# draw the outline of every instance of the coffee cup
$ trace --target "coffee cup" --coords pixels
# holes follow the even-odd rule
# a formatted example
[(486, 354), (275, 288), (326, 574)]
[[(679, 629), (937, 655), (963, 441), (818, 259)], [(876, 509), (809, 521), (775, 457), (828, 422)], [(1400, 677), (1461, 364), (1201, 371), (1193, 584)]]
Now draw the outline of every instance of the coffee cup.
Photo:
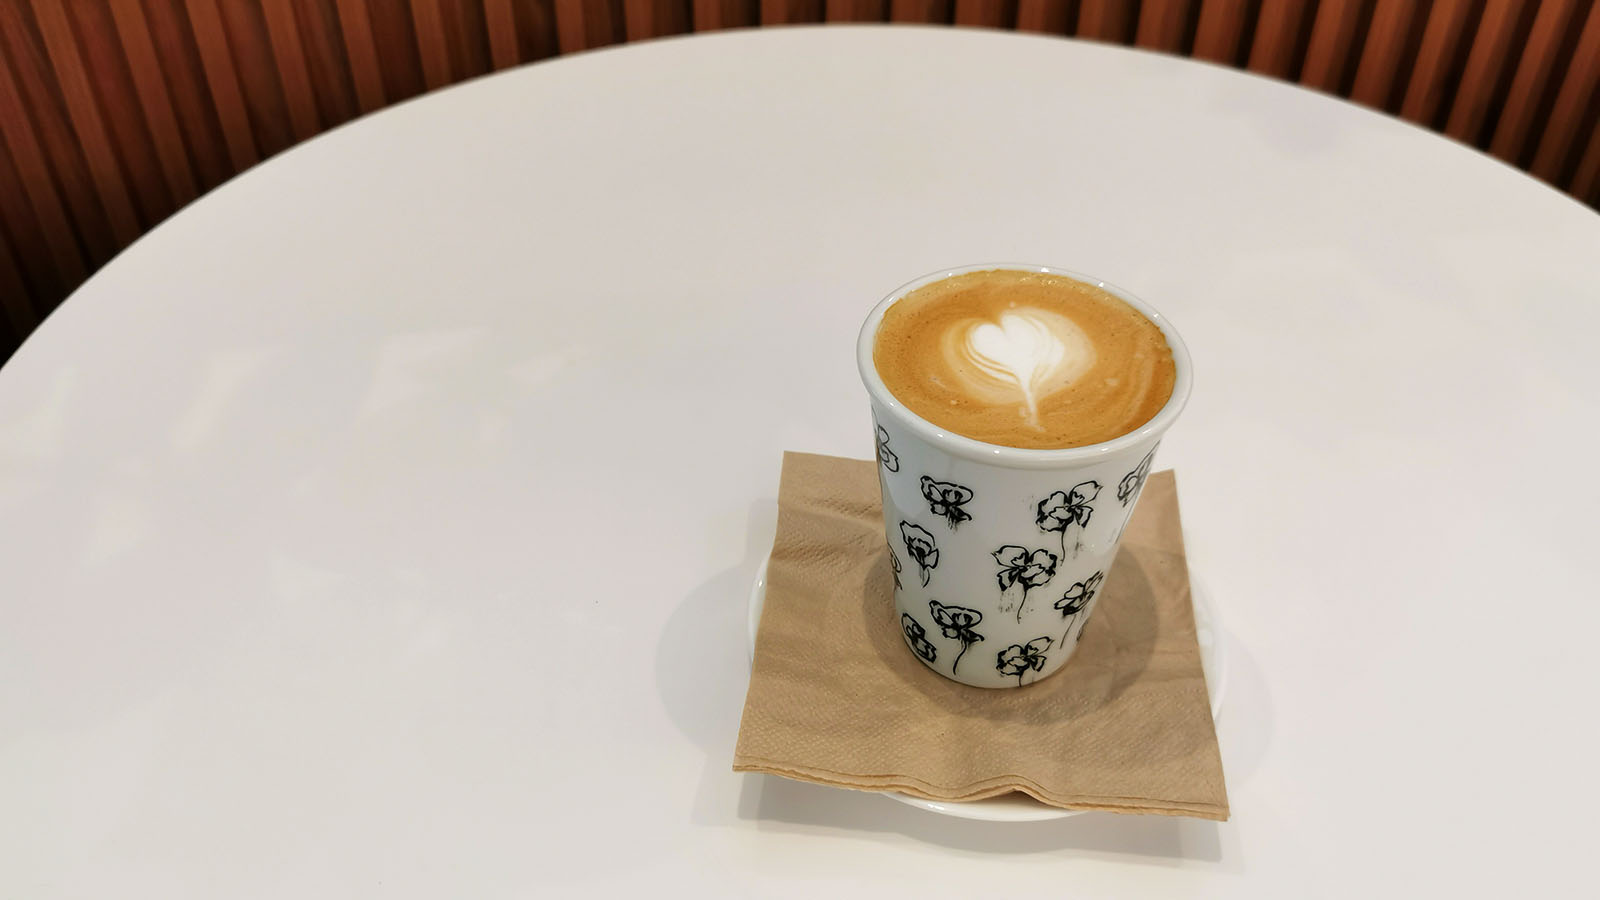
[[(1162, 437), (1180, 414), (1189, 396), (1193, 374), (1186, 346), (1166, 318), (1128, 292), (1094, 278), (1047, 265), (988, 264), (932, 272), (888, 294), (869, 314), (857, 340), (857, 362), (870, 399), (886, 536), (894, 579), (895, 620), (908, 651), (941, 676), (982, 688), (1016, 688), (1035, 683), (1065, 667), (1093, 615)], [(895, 341), (887, 363), (898, 391), (887, 384), (877, 360), (886, 316), (902, 301), (970, 287), (984, 299), (969, 309), (937, 310), (904, 327), (891, 315)], [(1144, 328), (1143, 344), (1124, 346), (1128, 335)], [(1133, 397), (1123, 379), (1143, 385)]]

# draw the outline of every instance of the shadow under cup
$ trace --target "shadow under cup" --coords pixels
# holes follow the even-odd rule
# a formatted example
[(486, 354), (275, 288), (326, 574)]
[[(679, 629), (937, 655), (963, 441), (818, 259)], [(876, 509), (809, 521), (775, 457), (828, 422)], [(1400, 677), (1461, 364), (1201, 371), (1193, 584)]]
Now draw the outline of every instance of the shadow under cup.
[[(1015, 264), (985, 264), (938, 271), (906, 284), (884, 298), (869, 314), (858, 337), (857, 361), (872, 407), (885, 528), (894, 576), (895, 609), (905, 646), (929, 668), (960, 683), (986, 688), (1016, 688), (1054, 674), (1069, 660), (1091, 615), (1162, 438), (1187, 402), (1193, 378), (1187, 346), (1164, 317), (1128, 292), (1089, 276), (1056, 267)], [(1172, 353), (1176, 373), (1171, 396), (1155, 416), (1134, 431), (1100, 443), (1067, 449), (1035, 450), (989, 444), (949, 432), (911, 412), (888, 391), (874, 365), (874, 343), (887, 308), (913, 290), (956, 275), (996, 269), (1058, 274), (1095, 285), (1127, 303), (1159, 327)]]

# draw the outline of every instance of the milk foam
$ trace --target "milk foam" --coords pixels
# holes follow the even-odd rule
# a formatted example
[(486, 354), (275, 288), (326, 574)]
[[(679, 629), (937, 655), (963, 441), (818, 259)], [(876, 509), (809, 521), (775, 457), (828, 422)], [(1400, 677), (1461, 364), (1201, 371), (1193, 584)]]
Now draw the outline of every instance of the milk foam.
[[(1070, 384), (1094, 366), (1097, 357), (1092, 339), (1067, 316), (1041, 309), (1025, 307), (1006, 311), (996, 321), (953, 323), (952, 330), (961, 332), (959, 341), (946, 342), (946, 346), (959, 348), (959, 359), (951, 360), (955, 371), (969, 375), (967, 387), (974, 392), (992, 395), (992, 402), (1022, 401), (1030, 426), (1039, 427), (1038, 399)], [(997, 390), (1012, 396), (993, 397)]]
[(1029, 449), (1055, 449), (1099, 443), (1127, 433), (1153, 417), (1171, 396), (1176, 374), (1174, 358), (1157, 324), (1102, 287), (1054, 273), (992, 269), (966, 272), (920, 286), (895, 301), (885, 311), (874, 342), (873, 363), (888, 390), (912, 413), (954, 433), (991, 444)]

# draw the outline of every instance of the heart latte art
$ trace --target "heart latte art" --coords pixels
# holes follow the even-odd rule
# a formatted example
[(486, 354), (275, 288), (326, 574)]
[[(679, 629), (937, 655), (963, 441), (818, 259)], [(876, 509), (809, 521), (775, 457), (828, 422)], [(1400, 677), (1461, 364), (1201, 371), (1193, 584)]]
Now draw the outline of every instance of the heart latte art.
[(1102, 288), (1060, 275), (1011, 270), (990, 270), (963, 274), (920, 287), (894, 303), (886, 312), (874, 343), (874, 363), (890, 392), (915, 414), (958, 434), (1000, 445), (1040, 449), (1080, 446), (1104, 441), (1136, 429), (1155, 415), (1171, 395), (1176, 374), (1171, 353), (1158, 327), (1132, 307)]
[(949, 329), (945, 349), (952, 370), (962, 374), (967, 391), (998, 405), (1022, 401), (1029, 424), (1039, 428), (1038, 401), (1065, 387), (1091, 369), (1097, 356), (1089, 338), (1072, 320), (1063, 315), (1043, 309), (1021, 308), (1000, 313), (997, 321), (972, 321), (963, 328)]

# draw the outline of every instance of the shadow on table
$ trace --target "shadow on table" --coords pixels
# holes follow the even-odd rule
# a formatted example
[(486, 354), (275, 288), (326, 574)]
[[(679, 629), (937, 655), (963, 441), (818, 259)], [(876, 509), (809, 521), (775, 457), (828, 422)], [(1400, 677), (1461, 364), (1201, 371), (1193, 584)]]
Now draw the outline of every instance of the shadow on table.
[(1016, 823), (976, 821), (939, 815), (867, 792), (845, 790), (768, 776), (748, 776), (739, 803), (740, 819), (754, 820), (758, 829), (793, 832), (852, 830), (869, 836), (898, 835), (937, 846), (979, 854), (1032, 854), (1059, 851), (1116, 858), (1137, 857), (1149, 859), (1221, 861), (1218, 823), (1194, 819), (1094, 812), (1059, 820)]

